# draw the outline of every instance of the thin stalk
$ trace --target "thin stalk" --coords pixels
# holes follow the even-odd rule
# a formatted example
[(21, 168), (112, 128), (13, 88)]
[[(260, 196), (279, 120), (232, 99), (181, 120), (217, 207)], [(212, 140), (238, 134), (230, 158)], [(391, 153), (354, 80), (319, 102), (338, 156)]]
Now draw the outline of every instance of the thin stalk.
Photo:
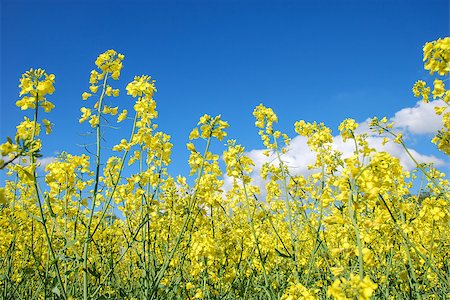
[[(449, 201), (449, 199), (446, 194), (446, 191), (438, 184), (434, 178), (430, 176), (428, 172), (423, 168), (422, 164), (419, 164), (418, 162), (410, 152), (407, 147), (403, 140), (404, 139), (399, 139), (399, 141), (402, 146), (407, 154), (412, 160), (418, 169), (420, 169), (422, 173), (426, 176), (426, 178), (432, 182), (434, 186), (438, 189), (442, 196), (448, 201)], [(376, 126), (382, 129), (397, 139), (397, 135), (388, 129), (383, 127), (379, 125)]]
[[(362, 281), (364, 278), (364, 266), (362, 248), (362, 244), (360, 236), (359, 231), (354, 213), (353, 206), (353, 192), (351, 192), (348, 199), (349, 203), (348, 208), (349, 216), (352, 222), (353, 227), (355, 232), (358, 251), (359, 276)], [(350, 189), (351, 191), (352, 185), (349, 181)]]
[(105, 282), (107, 281), (109, 277), (115, 269), (115, 267), (125, 256), (128, 251), (133, 245), (139, 233), (148, 220), (148, 218), (145, 218), (139, 225), (131, 240), (131, 241), (124, 250), (120, 257), (112, 264), (112, 268), (106, 273), (103, 279), (99, 284), (96, 290), (92, 293), (91, 298), (94, 298), (100, 290)]
[[(37, 181), (37, 175), (34, 167), (32, 175), (33, 180), (33, 184), (39, 209), (41, 219), (41, 223), (43, 227), (49, 250), (51, 253), (52, 258), (54, 262), (55, 270), (57, 274), (58, 282), (62, 290), (63, 299), (67, 299), (66, 295), (58, 264), (57, 258), (53, 248), (50, 236), (48, 232), (46, 224), (46, 220), (39, 193), (39, 189)], [(34, 141), (36, 136), (37, 126), (38, 113), (39, 101), (39, 95), (40, 94), (36, 93), (35, 102), (35, 106), (33, 124), (34, 124), (32, 136), (31, 140)], [(36, 165), (35, 156), (32, 154), (30, 154), (31, 164), (34, 166)]]
[[(270, 291), (270, 287), (269, 280), (267, 276), (267, 273), (261, 250), (259, 244), (258, 235), (257, 237), (256, 231), (253, 220), (254, 218), (253, 216), (256, 209), (256, 203), (255, 203), (253, 212), (254, 213), (250, 214), (250, 202), (247, 191), (246, 185), (243, 177), (242, 179), (244, 192), (245, 197), (248, 205), (249, 205), (248, 209), (248, 213), (250, 220), (250, 225), (252, 233), (258, 253), (259, 258), (263, 269), (263, 273), (265, 285), (267, 290), (266, 290), (269, 294), (270, 298), (272, 298), (272, 295), (268, 292)], [(242, 176), (244, 175), (242, 169), (241, 172)]]
[(381, 194), (378, 195), (384, 205), (388, 211), (392, 219), (397, 230), (410, 247), (417, 253), (436, 274), (439, 277), (440, 281), (444, 282), (448, 285), (450, 285), (450, 279), (445, 277), (439, 271), (435, 266), (436, 265), (434, 262), (430, 262), (430, 259), (432, 260), (432, 258), (428, 259), (428, 258), (419, 251), (416, 246), (406, 235), (398, 224), (397, 220), (388, 206)]
[(185, 218), (182, 225), (181, 229), (174, 246), (168, 257), (163, 264), (161, 268), (158, 272), (153, 284), (152, 299), (155, 294), (160, 282), (163, 277), (165, 272), (168, 267), (170, 262), (175, 254), (187, 228), (194, 208), (196, 203), (196, 198), (200, 181), (204, 171), (204, 166), (207, 154), (208, 153), (211, 141), (211, 135), (207, 138), (207, 142), (201, 166), (198, 172), (197, 181), (195, 189), (190, 201), (190, 205), (188, 213)]
[(292, 257), (294, 264), (294, 274), (297, 280), (299, 280), (298, 267), (297, 263), (298, 251), (297, 247), (296, 240), (293, 229), (293, 219), (289, 201), (289, 195), (287, 185), (287, 176), (285, 170), (284, 162), (282, 162), (277, 140), (274, 135), (274, 140), (276, 148), (276, 152), (280, 167), (283, 179), (282, 180), (283, 187), (285, 195), (285, 206), (287, 211), (289, 226), (289, 232), (291, 240), (291, 245), (293, 253), (293, 257)]
[[(129, 152), (129, 150), (125, 150), (125, 151), (122, 157), (117, 179), (113, 186), (113, 189), (108, 199), (105, 204), (104, 208), (102, 210), (101, 214), (97, 223), (93, 230), (93, 231), (90, 237), (92, 239), (97, 231), (99, 226), (101, 222), (105, 216), (108, 208), (109, 207), (114, 195), (121, 178), (121, 176), (126, 158)], [(131, 142), (134, 136), (135, 132), (136, 125), (137, 119), (137, 115), (136, 113), (133, 124), (132, 133), (130, 137), (129, 142)]]
[[(322, 199), (319, 199), (319, 217), (317, 229), (316, 234), (313, 245), (310, 259), (309, 260), (308, 272), (307, 274), (306, 283), (308, 283), (310, 278), (313, 265), (315, 261), (315, 255), (321, 243), (320, 238), (320, 230), (322, 226), (323, 212), (323, 203)], [(325, 170), (323, 165), (322, 168), (322, 182), (321, 186), (322, 194), (323, 196), (323, 191), (325, 183)], [(317, 244), (320, 240), (320, 244), (318, 246)]]
[(91, 235), (90, 230), (92, 223), (98, 191), (100, 168), (101, 158), (100, 160), (101, 148), (101, 132), (100, 119), (102, 107), (102, 103), (105, 96), (106, 90), (106, 86), (109, 72), (106, 72), (105, 77), (103, 82), (102, 93), (99, 100), (97, 110), (98, 123), (96, 126), (96, 163), (95, 180), (91, 206), (88, 221), (86, 228), (85, 240), (84, 244), (83, 255), (83, 264), (82, 268), (83, 272), (83, 299), (86, 300), (88, 299), (88, 280), (89, 280), (87, 259), (90, 239), (91, 239)]

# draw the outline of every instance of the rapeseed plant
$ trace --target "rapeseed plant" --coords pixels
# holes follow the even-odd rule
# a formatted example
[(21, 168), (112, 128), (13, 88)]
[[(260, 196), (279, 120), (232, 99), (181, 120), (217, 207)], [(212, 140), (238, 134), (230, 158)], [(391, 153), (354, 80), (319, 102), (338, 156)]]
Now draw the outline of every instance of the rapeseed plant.
[[(47, 98), (54, 93), (55, 76), (40, 69), (29, 69), (20, 80), (20, 99), (16, 103), (21, 110), (33, 112), (17, 126), (15, 135), (0, 145), (0, 168), (5, 170), (8, 178), (0, 190), (0, 286), (2, 299), (365, 299), (446, 299), (450, 297), (450, 225), (449, 183), (445, 175), (431, 165), (419, 164), (407, 148), (403, 137), (386, 118), (373, 118), (370, 124), (374, 133), (384, 137), (383, 143), (393, 142), (402, 145), (417, 168), (406, 173), (398, 158), (370, 147), (368, 133), (358, 133), (358, 122), (347, 118), (339, 125), (340, 139), (353, 145), (353, 154), (347, 158), (333, 147), (334, 139), (331, 130), (324, 123), (296, 121), (294, 131), (304, 137), (315, 159), (307, 174), (294, 174), (284, 156), (290, 151), (290, 136), (276, 129), (278, 118), (274, 110), (261, 104), (254, 109), (255, 125), (266, 149), (267, 162), (258, 168), (237, 140), (228, 140), (223, 153), (212, 153), (212, 143), (224, 143), (229, 125), (221, 116), (203, 115), (190, 133), (188, 142), (190, 175), (195, 177), (191, 186), (186, 177), (168, 173), (173, 146), (169, 135), (157, 130), (156, 83), (149, 75), (136, 76), (126, 87), (126, 95), (135, 101), (132, 110), (121, 109), (113, 100), (122, 94), (110, 82), (121, 78), (124, 56), (109, 49), (98, 57), (89, 78), (89, 89), (80, 95), (84, 104), (79, 121), (95, 132), (95, 149), (79, 156), (64, 152), (47, 165), (42, 180), (36, 175), (42, 148), (41, 133), (51, 134), (53, 123), (40, 115), (55, 108)], [(442, 152), (450, 155), (450, 91), (446, 90), (445, 79), (450, 70), (450, 37), (427, 43), (424, 47), (424, 67), (436, 76), (431, 87), (421, 79), (413, 86), (413, 94), (426, 102), (440, 101), (435, 114), (443, 120), (443, 128), (432, 140)], [(131, 133), (112, 147), (113, 155), (104, 158), (105, 122), (132, 122)], [(419, 191), (412, 193), (413, 181), (421, 179)], [(225, 169), (219, 164), (222, 157)]]

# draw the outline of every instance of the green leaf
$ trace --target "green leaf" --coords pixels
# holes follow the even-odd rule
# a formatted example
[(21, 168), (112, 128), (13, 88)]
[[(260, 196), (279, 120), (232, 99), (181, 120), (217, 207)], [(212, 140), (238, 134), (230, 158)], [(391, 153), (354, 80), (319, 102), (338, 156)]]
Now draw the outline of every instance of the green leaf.
[(73, 246), (77, 241), (77, 239), (73, 239), (73, 240), (68, 241), (64, 247), (61, 251), (63, 251)]
[(58, 287), (59, 286), (54, 286), (52, 290), (52, 292), (58, 296), (61, 296), (61, 293)]
[(34, 176), (29, 172), (23, 168), (21, 169), (30, 180), (34, 180)]
[(92, 268), (88, 267), (88, 272), (93, 276), (99, 279), (100, 279), (101, 275), (95, 268), (95, 266)]
[(287, 255), (281, 252), (277, 249), (275, 247), (275, 251), (277, 255), (285, 258), (291, 258), (291, 256), (289, 255)]
[(29, 216), (37, 221), (37, 222), (42, 223), (43, 223), (42, 219), (41, 218), (30, 213), (28, 213)]
[(47, 205), (49, 210), (52, 217), (55, 218), (56, 216), (56, 215), (53, 210), (50, 203), (50, 198), (48, 194), (45, 197), (45, 201)]

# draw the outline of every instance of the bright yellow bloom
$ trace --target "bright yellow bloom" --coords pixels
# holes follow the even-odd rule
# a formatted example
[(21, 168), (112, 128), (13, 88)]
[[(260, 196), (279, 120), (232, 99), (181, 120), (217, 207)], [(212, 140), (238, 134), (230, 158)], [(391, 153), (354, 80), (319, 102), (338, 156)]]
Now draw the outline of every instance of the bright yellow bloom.
[(23, 97), (22, 99), (17, 101), (15, 105), (21, 108), (21, 110), (26, 110), (29, 108), (35, 109), (35, 97)]
[(398, 133), (396, 136), (396, 138), (394, 140), (395, 143), (400, 144), (403, 138), (403, 134), (402, 133)]
[(149, 98), (152, 98), (153, 94), (156, 90), (154, 83), (155, 83), (155, 80), (152, 80), (150, 76), (144, 75), (140, 76), (137, 76), (133, 78), (135, 79), (126, 86), (127, 94), (132, 96), (133, 97), (141, 96), (144, 95)]
[(95, 115), (91, 115), (90, 118), (89, 122), (92, 128), (93, 128), (99, 125), (99, 117)]
[(92, 96), (92, 94), (85, 92), (82, 94), (82, 98), (83, 100), (87, 100), (88, 98)]
[(348, 139), (356, 138), (355, 137), (355, 131), (358, 127), (358, 125), (355, 121), (354, 119), (346, 119), (339, 125), (338, 129), (340, 130), (342, 138), (344, 142)]
[(423, 50), (424, 56), (423, 60), (425, 63), (425, 69), (430, 71), (430, 74), (437, 72), (439, 75), (444, 76), (448, 74), (450, 70), (450, 37), (445, 38), (436, 40), (425, 44)]
[(40, 106), (44, 109), (45, 112), (50, 112), (55, 106), (49, 101), (45, 100), (45, 101), (40, 102)]
[(430, 87), (427, 87), (425, 82), (421, 80), (418, 80), (414, 85), (412, 89), (413, 93), (415, 97), (419, 97), (422, 96), (425, 103), (429, 102)]
[(187, 143), (187, 149), (192, 152), (196, 152), (196, 151), (195, 147), (193, 143)]
[(110, 107), (106, 105), (103, 108), (103, 114), (107, 114), (116, 115), (118, 112), (118, 107)]
[(17, 128), (16, 139), (21, 140), (31, 140), (33, 136), (35, 137), (39, 135), (40, 131), (40, 124), (32, 121), (28, 118), (24, 116), (24, 121), (23, 121), (17, 126), (15, 127)]
[(433, 95), (433, 99), (435, 99), (443, 96), (446, 90), (445, 89), (444, 83), (442, 80), (436, 79), (434, 81), (434, 89), (432, 93)]
[[(123, 55), (118, 53), (114, 50), (109, 50), (99, 55), (95, 63), (99, 69), (101, 69), (105, 74), (105, 72), (110, 73), (112, 78), (116, 80), (119, 78), (121, 69), (122, 69), (123, 65), (122, 66), (122, 61), (125, 57)], [(101, 79), (102, 77), (101, 76), (94, 73), (94, 75), (97, 75), (97, 79)], [(94, 80), (91, 81), (95, 82)]]
[(0, 155), (3, 156), (8, 156), (9, 154), (17, 152), (18, 148), (18, 146), (17, 145), (12, 143), (12, 141), (8, 141), (0, 145)]
[(120, 144), (116, 145), (112, 148), (115, 151), (124, 151), (122, 150), (129, 151), (131, 147), (131, 145), (126, 141), (128, 140), (122, 139), (121, 138)]
[(97, 93), (99, 86), (91, 85), (89, 88), (92, 93)]
[(0, 188), (0, 204), (6, 204), (7, 202), (5, 194), (5, 190), (4, 188)]
[(288, 289), (286, 289), (286, 290), (280, 299), (281, 300), (312, 300), (319, 299), (315, 293), (310, 291), (306, 287), (299, 283), (298, 283), (294, 285), (290, 285)]
[(23, 111), (29, 108), (35, 109), (36, 103), (38, 103), (46, 112), (50, 112), (54, 107), (52, 103), (46, 100), (45, 96), (48, 94), (53, 94), (55, 89), (53, 85), (55, 80), (55, 75), (52, 74), (48, 75), (44, 70), (40, 69), (30, 69), (29, 71), (25, 72), (20, 80), (20, 86), (21, 90), (19, 95), (30, 95), (24, 97), (16, 102), (16, 105), (20, 107)]
[(327, 294), (329, 296), (333, 296), (334, 299), (339, 300), (345, 300), (356, 299), (369, 300), (372, 296), (374, 292), (378, 285), (372, 282), (370, 278), (366, 275), (361, 281), (358, 275), (350, 274), (350, 280), (345, 279), (347, 278), (336, 279), (330, 287), (328, 287)]
[(198, 128), (196, 127), (190, 132), (189, 136), (189, 140), (198, 139), (200, 135), (199, 134)]
[(46, 129), (46, 134), (50, 134), (52, 130), (52, 124), (49, 120), (45, 119), (42, 120), (42, 121)]
[(79, 123), (82, 123), (88, 119), (91, 115), (91, 110), (89, 108), (83, 107), (79, 110), (82, 112), (82, 115), (80, 119), (79, 118)]
[(120, 122), (126, 119), (128, 111), (125, 108), (119, 115), (117, 121), (118, 122)]

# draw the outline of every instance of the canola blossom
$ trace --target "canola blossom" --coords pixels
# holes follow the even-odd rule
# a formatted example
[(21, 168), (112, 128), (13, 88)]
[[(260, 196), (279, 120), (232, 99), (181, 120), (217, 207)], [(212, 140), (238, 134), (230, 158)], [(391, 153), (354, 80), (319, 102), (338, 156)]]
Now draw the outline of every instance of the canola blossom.
[[(261, 104), (254, 109), (255, 125), (268, 158), (258, 169), (238, 140), (226, 140), (229, 124), (219, 116), (202, 115), (188, 136), (189, 166), (193, 184), (184, 176), (169, 173), (173, 145), (169, 134), (157, 130), (156, 81), (149, 75), (136, 76), (122, 92), (112, 84), (121, 77), (125, 57), (113, 49), (98, 55), (89, 77), (89, 86), (81, 95), (79, 124), (95, 134), (89, 137), (93, 150), (79, 156), (64, 152), (46, 166), (43, 176), (38, 176), (42, 148), (41, 135), (50, 133), (55, 125), (44, 115), (55, 108), (53, 100), (55, 76), (41, 69), (30, 69), (20, 78), (18, 107), (26, 114), (13, 135), (0, 143), (0, 169), (8, 176), (0, 189), (0, 293), (2, 299), (306, 299), (450, 299), (450, 184), (445, 175), (430, 164), (419, 164), (408, 150), (401, 134), (396, 133), (386, 118), (373, 118), (369, 124), (374, 134), (384, 137), (383, 143), (399, 143), (417, 166), (407, 173), (398, 158), (370, 147), (368, 133), (358, 133), (358, 122), (346, 118), (339, 126), (340, 137), (354, 146), (353, 155), (345, 157), (334, 148), (332, 131), (324, 123), (296, 121), (293, 128), (297, 134), (304, 137), (315, 158), (307, 174), (299, 174), (290, 169), (284, 155), (291, 150), (289, 134), (277, 130), (278, 118), (274, 110)], [(432, 140), (439, 150), (450, 156), (450, 90), (446, 90), (446, 79), (450, 70), (450, 37), (427, 43), (424, 47), (424, 67), (435, 78), (431, 84), (419, 79), (412, 88), (412, 94), (425, 102), (438, 101), (444, 105), (435, 107), (436, 118), (442, 118), (443, 126)], [(113, 155), (106, 157), (104, 143), (109, 123), (131, 124), (131, 131), (112, 147)], [(116, 97), (133, 99), (133, 109), (122, 109)], [(210, 145), (226, 143), (222, 153), (214, 153)], [(421, 181), (418, 190), (413, 188), (414, 181)]]

